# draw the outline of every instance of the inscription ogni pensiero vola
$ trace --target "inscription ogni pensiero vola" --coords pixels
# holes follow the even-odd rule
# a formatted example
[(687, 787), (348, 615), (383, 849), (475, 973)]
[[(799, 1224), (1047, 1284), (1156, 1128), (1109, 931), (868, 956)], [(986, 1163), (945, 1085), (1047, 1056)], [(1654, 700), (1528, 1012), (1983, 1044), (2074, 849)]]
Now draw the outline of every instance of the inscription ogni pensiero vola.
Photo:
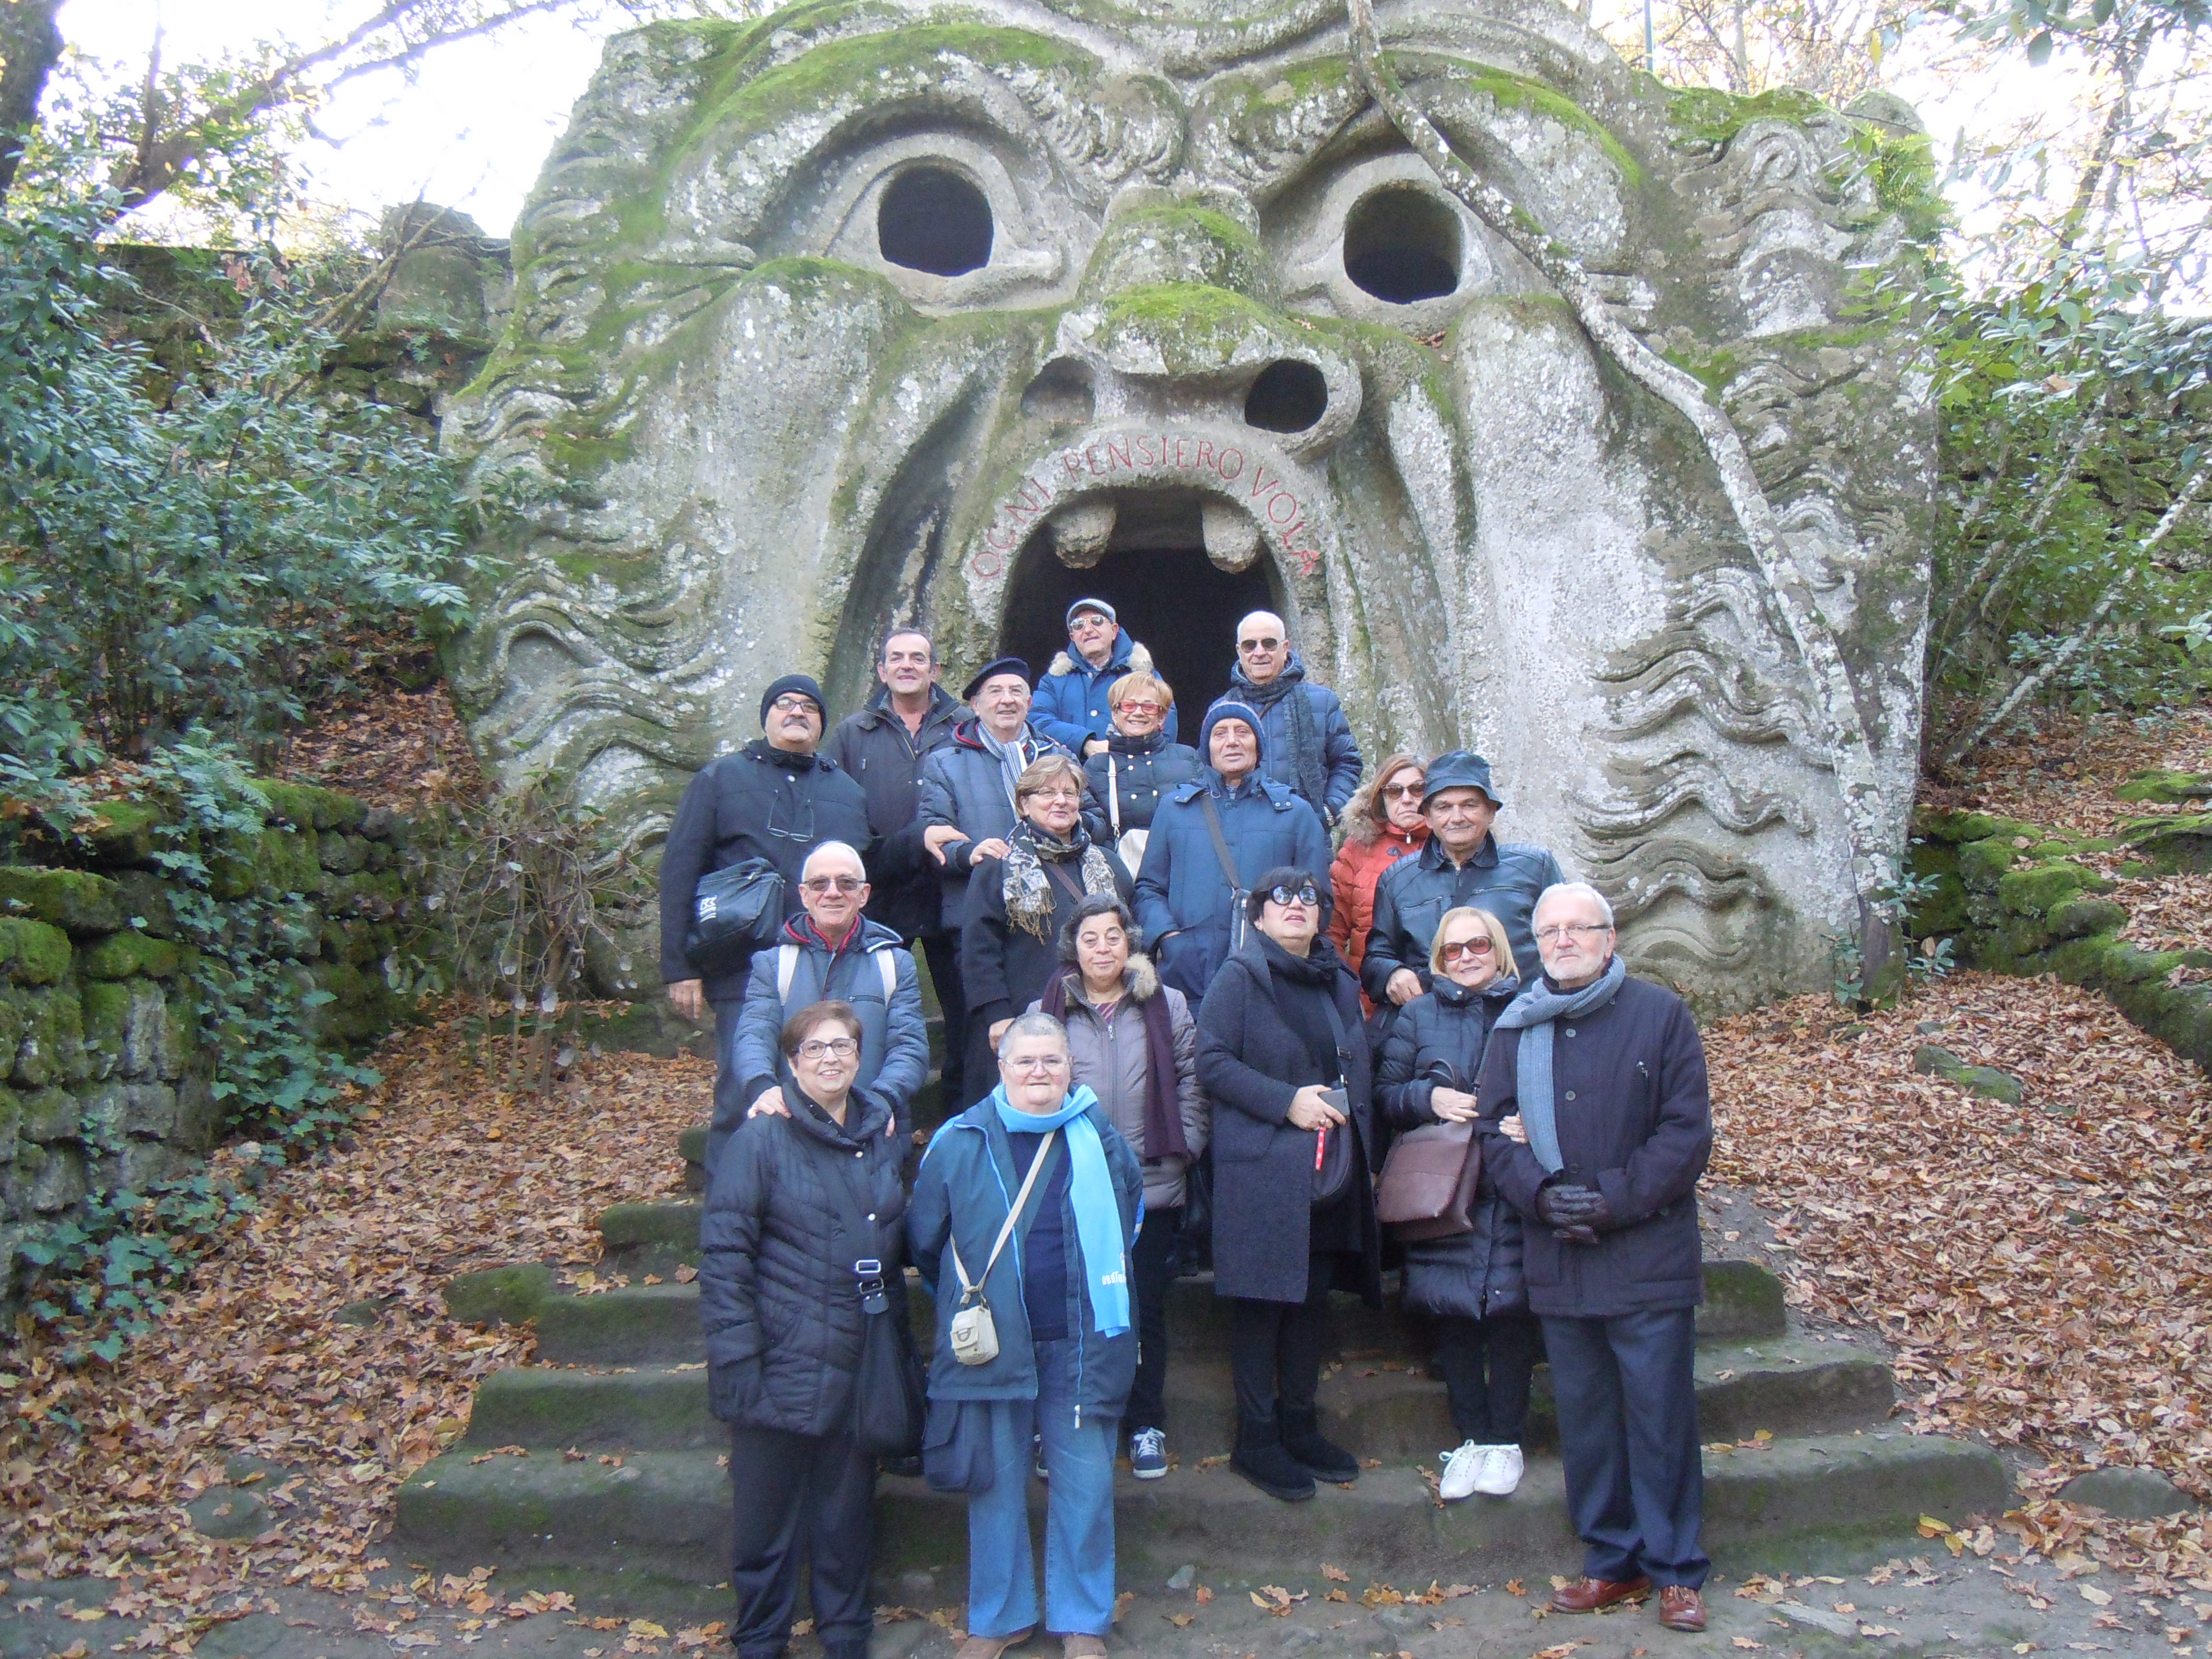
[[(1152, 559), (1165, 602), (1149, 626), (1212, 629), (1226, 665), (1234, 618), (1188, 616), (1176, 573), (1212, 564), (1263, 581), (1314, 676), (1338, 689), (1370, 754), (1471, 745), (1493, 759), (1507, 803), (1500, 833), (1546, 843), (1613, 897), (1636, 964), (1725, 1006), (1829, 982), (1829, 933), (1855, 925), (1846, 828), (1820, 696), (1688, 425), (1612, 369), (1543, 279), (1444, 194), (1359, 89), (1337, 9), (1176, 0), (1135, 15), (1026, 0), (795, 6), (755, 23), (656, 25), (615, 39), (515, 230), (515, 308), (486, 370), (447, 413), (447, 441), (479, 471), (534, 474), (533, 505), (488, 550), (505, 555), (453, 660), (472, 738), (501, 779), (550, 772), (637, 842), (650, 845), (690, 772), (755, 733), (759, 690), (784, 672), (816, 672), (842, 711), (863, 701), (883, 629), (921, 620), (956, 675), (1000, 649), (1032, 567)], [(1911, 112), (1671, 99), (1552, 0), (1384, 6), (1384, 42), (1421, 107), (1601, 284), (1617, 319), (1705, 379), (1736, 421), (1872, 740), (1887, 834), (1902, 847), (1916, 750), (1934, 443), (1927, 383), (1910, 346), (1856, 310), (1852, 288), (1911, 257), (1852, 153), (1863, 115), (1909, 131)]]

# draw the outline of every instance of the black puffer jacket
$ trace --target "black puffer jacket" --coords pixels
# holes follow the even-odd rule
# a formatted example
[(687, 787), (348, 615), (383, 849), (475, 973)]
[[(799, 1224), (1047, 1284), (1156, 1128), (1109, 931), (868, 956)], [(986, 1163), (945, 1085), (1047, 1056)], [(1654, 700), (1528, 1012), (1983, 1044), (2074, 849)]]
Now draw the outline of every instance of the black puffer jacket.
[[(1162, 799), (1172, 789), (1196, 776), (1200, 763), (1195, 749), (1170, 741), (1164, 732), (1135, 739), (1117, 732), (1109, 734), (1109, 753), (1091, 756), (1084, 763), (1087, 785), (1084, 821), (1095, 840), (1110, 848), (1118, 834), (1149, 829)], [(1115, 808), (1118, 802), (1118, 831)]]
[(939, 686), (933, 686), (931, 708), (918, 732), (909, 733), (903, 720), (890, 705), (888, 690), (879, 685), (867, 707), (842, 720), (824, 741), (822, 751), (859, 783), (866, 797), (869, 821), (878, 848), (867, 867), (872, 890), (867, 917), (907, 938), (957, 930), (959, 917), (940, 918), (940, 871), (921, 841), (920, 784), (928, 754), (948, 743), (966, 708)]
[[(1519, 989), (1518, 979), (1505, 975), (1474, 992), (1440, 978), (1431, 991), (1406, 1005), (1391, 1027), (1377, 1073), (1376, 1095), (1381, 1114), (1392, 1129), (1401, 1133), (1437, 1121), (1429, 1102), (1437, 1080), (1431, 1072), (1439, 1061), (1451, 1067), (1455, 1087), (1472, 1091), (1494, 1023)], [(1527, 1310), (1522, 1221), (1485, 1170), (1479, 1184), (1470, 1233), (1406, 1244), (1405, 1287), (1407, 1305), (1431, 1314), (1480, 1318)]]
[(878, 1258), (892, 1290), (892, 1316), (903, 1318), (906, 1302), (898, 1288), (906, 1199), (899, 1174), (903, 1143), (884, 1133), (892, 1115), (887, 1100), (854, 1090), (843, 1130), (803, 1102), (791, 1115), (752, 1117), (731, 1136), (715, 1170), (702, 1228), (701, 1306), (709, 1359), (712, 1410), (725, 1421), (812, 1437), (842, 1432), (850, 1422), (854, 1376), (860, 1355), (863, 1316), (853, 1262)]

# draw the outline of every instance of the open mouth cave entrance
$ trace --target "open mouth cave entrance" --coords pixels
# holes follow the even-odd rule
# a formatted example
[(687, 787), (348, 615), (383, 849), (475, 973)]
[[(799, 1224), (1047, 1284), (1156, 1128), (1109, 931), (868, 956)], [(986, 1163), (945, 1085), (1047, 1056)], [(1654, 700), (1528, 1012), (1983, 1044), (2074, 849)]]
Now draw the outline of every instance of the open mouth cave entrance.
[(1115, 531), (1104, 556), (1091, 568), (1070, 568), (1054, 553), (1048, 527), (1031, 536), (1019, 555), (1008, 588), (1000, 641), (1002, 653), (1020, 657), (1042, 676), (1057, 652), (1070, 648), (1064, 622), (1067, 606), (1081, 597), (1100, 598), (1115, 607), (1123, 632), (1150, 649), (1156, 668), (1173, 689), (1182, 741), (1191, 741), (1203, 710), (1226, 690), (1235, 657), (1235, 627), (1252, 610), (1282, 611), (1265, 550), (1241, 572), (1224, 571), (1204, 551), (1197, 497), (1177, 495), (1118, 495)]

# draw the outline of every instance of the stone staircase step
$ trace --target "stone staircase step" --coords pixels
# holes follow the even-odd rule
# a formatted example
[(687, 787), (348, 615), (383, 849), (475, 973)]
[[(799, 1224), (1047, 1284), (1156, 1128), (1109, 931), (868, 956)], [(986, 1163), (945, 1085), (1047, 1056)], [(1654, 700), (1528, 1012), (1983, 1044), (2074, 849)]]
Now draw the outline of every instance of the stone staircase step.
[[(1136, 1483), (1123, 1470), (1116, 1478), (1117, 1561), (1123, 1583), (1159, 1579), (1188, 1561), (1205, 1577), (1247, 1573), (1322, 1594), (1317, 1567), (1324, 1559), (1352, 1573), (1352, 1593), (1370, 1579), (1408, 1587), (1573, 1571), (1580, 1555), (1566, 1521), (1562, 1474), (1555, 1459), (1534, 1457), (1516, 1496), (1440, 1506), (1412, 1467), (1373, 1469), (1350, 1490), (1324, 1486), (1311, 1504), (1281, 1504), (1221, 1467), (1201, 1470), (1188, 1461), (1162, 1481)], [(548, 1569), (597, 1573), (599, 1588), (619, 1601), (624, 1586), (714, 1585), (728, 1577), (731, 1476), (712, 1449), (627, 1453), (618, 1464), (549, 1455), (482, 1457), (464, 1446), (434, 1460), (401, 1487), (392, 1542), (410, 1560), (446, 1571), (496, 1565), (505, 1582), (526, 1583)], [(2002, 1510), (2010, 1499), (2010, 1480), (1995, 1452), (1965, 1442), (1879, 1432), (1779, 1439), (1763, 1450), (1706, 1454), (1705, 1540), (1718, 1563), (1735, 1574), (1789, 1564), (1802, 1571), (1854, 1564), (1900, 1548), (1923, 1513), (1953, 1521)], [(932, 1492), (921, 1480), (884, 1477), (878, 1485), (878, 1599), (896, 1602), (902, 1572), (932, 1571), (945, 1599), (957, 1600), (965, 1558), (965, 1498)], [(1041, 1523), (1044, 1486), (1031, 1483), (1032, 1525)]]
[[(495, 1373), (478, 1388), (465, 1443), (481, 1449), (514, 1444), (536, 1449), (667, 1450), (717, 1443), (720, 1434), (709, 1413), (707, 1372), (696, 1364), (682, 1367), (532, 1365)], [(1800, 1338), (1702, 1345), (1697, 1365), (1701, 1432), (1708, 1442), (1747, 1440), (1762, 1431), (1778, 1436), (1834, 1431), (1881, 1425), (1895, 1397), (1890, 1373), (1881, 1356), (1844, 1344)], [(1327, 1432), (1360, 1457), (1427, 1458), (1456, 1442), (1443, 1385), (1419, 1369), (1385, 1369), (1353, 1360), (1331, 1369), (1318, 1393)], [(1234, 1445), (1233, 1392), (1226, 1361), (1176, 1357), (1170, 1364), (1166, 1401), (1171, 1445), (1188, 1459), (1228, 1452)], [(1528, 1444), (1547, 1447), (1557, 1443), (1548, 1367), (1538, 1368)]]

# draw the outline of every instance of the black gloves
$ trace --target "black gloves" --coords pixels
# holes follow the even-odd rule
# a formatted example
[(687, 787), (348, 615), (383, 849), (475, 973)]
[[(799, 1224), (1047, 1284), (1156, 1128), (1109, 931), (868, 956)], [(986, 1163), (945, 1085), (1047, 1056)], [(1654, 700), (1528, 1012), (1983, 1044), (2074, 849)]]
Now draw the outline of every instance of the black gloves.
[(1555, 1236), (1572, 1242), (1591, 1244), (1597, 1243), (1597, 1230), (1613, 1220), (1609, 1206), (1601, 1192), (1586, 1187), (1554, 1182), (1538, 1189), (1535, 1203), (1540, 1219), (1555, 1228)]

